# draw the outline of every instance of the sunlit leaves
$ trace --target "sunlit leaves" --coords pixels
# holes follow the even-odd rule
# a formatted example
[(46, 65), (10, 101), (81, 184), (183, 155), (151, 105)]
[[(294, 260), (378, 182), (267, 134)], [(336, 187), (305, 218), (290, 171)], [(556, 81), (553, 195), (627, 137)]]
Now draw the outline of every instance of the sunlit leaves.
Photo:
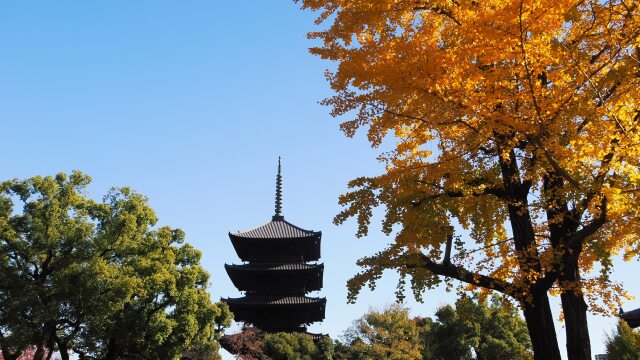
[(127, 358), (148, 359), (178, 359), (184, 351), (196, 348), (217, 355), (216, 332), (229, 326), (231, 316), (226, 305), (212, 304), (207, 289), (209, 275), (199, 264), (201, 253), (184, 241), (184, 231), (166, 226), (158, 227), (155, 213), (145, 197), (128, 188), (112, 189), (101, 202), (91, 200), (84, 192), (91, 179), (78, 171), (70, 175), (60, 174), (55, 177), (36, 177), (24, 180), (11, 180), (0, 183), (0, 336), (0, 346), (11, 353), (36, 344), (64, 354), (71, 351), (93, 358)]
[[(358, 236), (366, 236), (375, 206), (384, 205), (387, 211), (382, 230), (397, 237), (388, 251), (360, 261), (366, 270), (348, 283), (355, 294), (359, 285), (374, 283), (385, 268), (400, 268), (405, 255), (419, 252), (439, 261), (446, 241), (446, 227), (452, 225), (467, 236), (452, 259), (481, 273), (525, 287), (562, 272), (562, 263), (577, 253), (584, 282), (560, 282), (561, 290), (603, 294), (604, 306), (591, 302), (593, 310), (609, 313), (626, 295), (609, 277), (612, 256), (622, 253), (627, 260), (639, 254), (640, 190), (640, 9), (636, 1), (504, 0), (472, 1), (434, 0), (430, 1), (396, 0), (367, 1), (341, 0), (299, 0), (303, 7), (318, 11), (321, 30), (308, 35), (318, 43), (310, 52), (337, 63), (337, 69), (327, 76), (335, 95), (324, 101), (343, 120), (342, 129), (349, 137), (364, 128), (373, 147), (386, 140), (395, 141), (394, 150), (381, 156), (387, 167), (386, 173), (377, 177), (356, 179), (349, 184), (353, 190), (339, 198), (345, 208), (335, 219), (339, 224), (354, 216), (358, 222)], [(512, 216), (527, 216), (535, 232), (524, 249), (516, 250)], [(505, 192), (516, 180), (527, 193), (523, 198)], [(516, 163), (517, 176), (506, 178), (500, 164)], [(414, 281), (432, 284), (430, 275), (412, 271)], [(519, 209), (510, 215), (509, 207)]]

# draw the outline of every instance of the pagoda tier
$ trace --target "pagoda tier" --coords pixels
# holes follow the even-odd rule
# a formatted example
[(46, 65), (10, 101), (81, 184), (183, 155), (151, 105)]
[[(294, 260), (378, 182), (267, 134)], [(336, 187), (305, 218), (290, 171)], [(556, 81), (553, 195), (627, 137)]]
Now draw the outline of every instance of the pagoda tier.
[(303, 295), (308, 292), (320, 290), (323, 285), (323, 276), (324, 264), (288, 263), (252, 263), (243, 265), (229, 265), (225, 264), (225, 268), (234, 285), (238, 290), (256, 294), (296, 294)]
[(231, 311), (234, 315), (235, 320), (250, 323), (262, 330), (269, 332), (288, 331), (305, 331), (304, 326), (324, 319), (326, 300), (325, 298), (313, 298), (301, 296), (271, 296), (249, 295), (241, 298), (234, 298), (222, 299), (228, 304)]
[(271, 221), (254, 229), (242, 232), (229, 233), (230, 239), (238, 256), (242, 261), (253, 262), (300, 262), (317, 261), (320, 257), (321, 232), (310, 231), (302, 229), (285, 221), (283, 217), (279, 216), (274, 216)]
[(640, 307), (639, 309), (631, 310), (633, 311), (623, 312), (621, 308), (619, 317), (626, 322), (630, 326), (628, 327), (635, 328), (640, 327)]

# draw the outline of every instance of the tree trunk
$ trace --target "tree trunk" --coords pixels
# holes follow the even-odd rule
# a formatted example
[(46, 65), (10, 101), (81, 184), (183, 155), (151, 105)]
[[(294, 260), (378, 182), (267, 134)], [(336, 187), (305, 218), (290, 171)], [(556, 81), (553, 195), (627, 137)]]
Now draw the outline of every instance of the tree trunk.
[(553, 318), (550, 307), (548, 296), (545, 290), (532, 293), (531, 303), (522, 303), (525, 320), (532, 343), (535, 360), (560, 360), (561, 358)]
[(46, 346), (44, 345), (44, 341), (45, 340), (41, 339), (36, 346), (36, 350), (34, 354), (33, 360), (43, 360), (45, 353)]
[(68, 351), (62, 351), (61, 349), (60, 353), (61, 357), (61, 360), (69, 360), (70, 357), (69, 356)]
[(17, 358), (17, 354), (13, 353), (11, 353), (3, 347), (1, 353), (4, 360), (16, 360)]
[(36, 345), (36, 350), (33, 357), (33, 360), (43, 360), (47, 348), (51, 345), (53, 336), (55, 331), (55, 323), (48, 322), (43, 325), (43, 327), (40, 339)]
[[(561, 293), (561, 300), (565, 323), (567, 352), (569, 360), (592, 360), (591, 354), (590, 341), (587, 319), (587, 306), (582, 293), (579, 288), (577, 291), (566, 290)], [(565, 267), (560, 277), (560, 284), (566, 283), (575, 284), (579, 279), (579, 271), (577, 261), (572, 256), (568, 265), (565, 261)]]
[(15, 360), (15, 358), (17, 358), (16, 354), (9, 352), (9, 351), (5, 342), (5, 337), (1, 330), (0, 332), (0, 355), (1, 353), (3, 359), (6, 360)]
[(580, 280), (578, 259), (582, 249), (581, 245), (572, 249), (563, 248), (565, 239), (575, 232), (579, 224), (569, 209), (567, 202), (560, 194), (565, 190), (564, 179), (553, 171), (549, 171), (544, 180), (544, 193), (547, 206), (546, 210), (551, 242), (554, 250), (562, 253), (562, 266), (559, 278), (559, 282), (562, 289), (574, 289), (578, 291), (564, 290), (561, 294), (561, 302), (565, 320), (566, 342), (568, 360), (591, 360), (590, 343), (587, 322), (587, 306), (580, 288), (576, 287)]
[[(523, 181), (518, 166), (515, 150), (511, 149), (508, 158), (499, 157), (501, 171), (504, 188), (506, 192), (507, 207), (509, 212), (509, 219), (513, 233), (514, 245), (520, 266), (520, 270), (528, 273), (541, 274), (543, 270), (540, 261), (535, 239), (535, 233), (529, 209), (528, 197), (531, 185), (530, 181)], [(527, 287), (530, 291), (531, 300), (521, 302), (528, 330), (533, 346), (535, 360), (561, 360), (553, 318), (546, 288), (537, 288), (529, 283)]]
[(68, 343), (56, 337), (56, 342), (58, 346), (59, 351), (61, 358), (61, 360), (69, 360), (69, 354)]
[(116, 342), (113, 338), (111, 338), (107, 346), (107, 352), (104, 358), (104, 360), (115, 360), (119, 357), (121, 350), (121, 346), (118, 344)]

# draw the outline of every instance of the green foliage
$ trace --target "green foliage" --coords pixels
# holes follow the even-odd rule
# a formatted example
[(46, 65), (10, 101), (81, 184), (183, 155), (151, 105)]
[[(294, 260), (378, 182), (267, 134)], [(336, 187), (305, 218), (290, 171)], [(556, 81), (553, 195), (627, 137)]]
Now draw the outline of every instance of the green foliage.
[(146, 198), (128, 188), (113, 188), (100, 203), (84, 195), (91, 178), (79, 172), (70, 175), (60, 174), (55, 177), (36, 177), (25, 180), (11, 180), (0, 183), (0, 344), (5, 358), (9, 359), (30, 345), (37, 344), (35, 359), (39, 360), (45, 348), (58, 350), (66, 360), (70, 351), (78, 353), (81, 359), (176, 359), (191, 348), (206, 349), (217, 356), (217, 345), (214, 324), (221, 330), (228, 325), (231, 317), (226, 305), (212, 304), (207, 291), (208, 275), (200, 265), (200, 252), (184, 242), (184, 232), (166, 226), (156, 228), (157, 219)]
[(332, 339), (326, 336), (315, 340), (307, 333), (285, 333), (285, 332), (266, 334), (261, 330), (254, 327), (245, 327), (239, 333), (222, 337), (221, 341), (227, 350), (234, 354), (238, 359), (251, 360), (331, 360), (333, 352), (333, 343)]
[(214, 319), (214, 323), (216, 327), (216, 338), (219, 340), (223, 333), (225, 329), (230, 327), (232, 323), (233, 318), (233, 314), (230, 310), (227, 304), (223, 302), (219, 302), (215, 304), (215, 305), (219, 311), (217, 313)]
[(340, 343), (336, 344), (336, 358), (353, 360), (360, 359), (365, 360), (369, 359), (412, 360), (422, 359), (419, 331), (416, 321), (409, 319), (409, 312), (406, 307), (397, 304), (386, 307), (383, 311), (371, 310), (358, 320), (344, 333), (344, 344)]
[(617, 332), (607, 337), (606, 345), (608, 360), (636, 360), (640, 359), (640, 332), (635, 331), (628, 326), (626, 322), (619, 320), (617, 327)]
[(332, 360), (333, 345), (331, 339), (327, 337), (320, 339), (316, 344), (310, 335), (303, 333), (277, 333), (265, 335), (264, 340), (266, 351), (274, 360)]
[(425, 355), (424, 358), (437, 360), (441, 360), (453, 358), (463, 360), (470, 360), (473, 358), (471, 349), (478, 344), (477, 336), (479, 332), (479, 328), (476, 323), (469, 321), (462, 321), (452, 306), (447, 305), (438, 309), (436, 313), (436, 322), (432, 323), (430, 327), (423, 332), (424, 350)]
[(396, 304), (379, 311), (372, 310), (356, 321), (345, 333), (343, 341), (337, 341), (335, 345), (334, 359), (339, 360), (378, 359), (414, 359), (447, 360), (451, 359), (464, 360), (518, 360), (531, 358), (531, 346), (526, 326), (516, 309), (512, 307), (501, 297), (493, 297), (489, 303), (474, 298), (464, 297), (456, 302), (455, 308), (449, 305), (439, 308), (435, 315), (435, 320), (428, 318), (410, 318), (407, 308)]
[(425, 359), (479, 359), (483, 360), (522, 359), (527, 359), (531, 357), (530, 351), (531, 345), (525, 322), (518, 314), (516, 309), (507, 303), (500, 297), (493, 297), (490, 303), (467, 297), (463, 297), (456, 302), (455, 309), (449, 305), (441, 307), (436, 313), (436, 321), (432, 322), (429, 327), (422, 331), (425, 347)]

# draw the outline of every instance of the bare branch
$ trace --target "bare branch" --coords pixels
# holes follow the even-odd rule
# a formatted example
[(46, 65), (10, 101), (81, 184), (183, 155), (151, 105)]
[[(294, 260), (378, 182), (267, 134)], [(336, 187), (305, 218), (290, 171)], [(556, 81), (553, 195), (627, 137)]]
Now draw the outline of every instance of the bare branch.
[(412, 9), (415, 11), (425, 10), (428, 11), (432, 11), (440, 15), (442, 15), (450, 19), (459, 26), (462, 26), (462, 23), (456, 18), (455, 17), (450, 10), (444, 8), (439, 6), (427, 7), (429, 6), (417, 6)]
[(555, 171), (559, 174), (566, 180), (575, 188), (578, 190), (581, 190), (580, 184), (564, 169), (560, 166), (554, 158), (552, 154), (547, 150), (542, 142), (538, 135), (533, 138), (534, 143), (542, 150), (545, 157), (549, 162)]

